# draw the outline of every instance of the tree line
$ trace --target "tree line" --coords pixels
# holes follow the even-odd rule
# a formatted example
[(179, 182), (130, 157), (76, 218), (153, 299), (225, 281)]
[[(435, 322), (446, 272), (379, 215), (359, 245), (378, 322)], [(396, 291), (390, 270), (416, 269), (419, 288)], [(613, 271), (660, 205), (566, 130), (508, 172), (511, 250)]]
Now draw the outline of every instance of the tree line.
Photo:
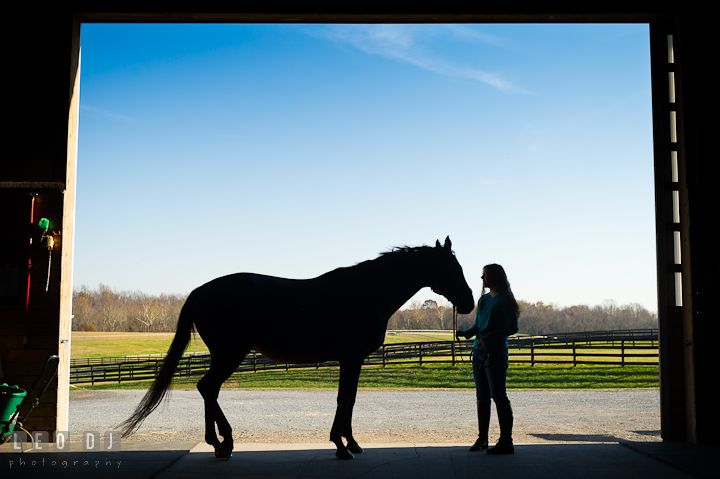
[(180, 311), (188, 295), (169, 295), (163, 294), (156, 296), (137, 291), (116, 291), (101, 283), (97, 289), (90, 289), (84, 285), (73, 292), (72, 312), (73, 316), (72, 327), (73, 331), (130, 332), (175, 332)]
[[(137, 291), (116, 291), (101, 283), (96, 290), (83, 286), (73, 292), (73, 319), (72, 326), (74, 331), (123, 332), (174, 332), (180, 311), (188, 295), (151, 295)], [(556, 333), (607, 330), (657, 328), (657, 315), (636, 303), (621, 305), (609, 300), (597, 306), (578, 305), (566, 307), (559, 307), (541, 302), (532, 303), (520, 300), (519, 334), (543, 335)], [(388, 330), (407, 330), (428, 329), (447, 330), (452, 329), (452, 304), (427, 300), (423, 302), (414, 301), (406, 309), (397, 311), (388, 321)], [(474, 324), (475, 311), (469, 314), (458, 316), (458, 327), (465, 330)], [(342, 311), (338, 311), (338, 321), (342, 321)]]
[[(602, 304), (591, 307), (586, 305), (576, 305), (562, 308), (541, 302), (532, 303), (521, 300), (517, 302), (520, 308), (519, 333), (533, 335), (544, 335), (557, 333), (629, 329), (658, 328), (657, 315), (636, 303), (620, 305), (609, 299)], [(422, 303), (413, 301), (409, 308), (396, 312), (391, 318), (388, 324), (388, 329), (408, 330), (413, 329), (452, 329), (452, 306), (439, 304), (433, 300), (427, 300)], [(466, 329), (472, 326), (475, 320), (475, 310), (471, 314), (458, 315), (457, 323), (459, 329)]]

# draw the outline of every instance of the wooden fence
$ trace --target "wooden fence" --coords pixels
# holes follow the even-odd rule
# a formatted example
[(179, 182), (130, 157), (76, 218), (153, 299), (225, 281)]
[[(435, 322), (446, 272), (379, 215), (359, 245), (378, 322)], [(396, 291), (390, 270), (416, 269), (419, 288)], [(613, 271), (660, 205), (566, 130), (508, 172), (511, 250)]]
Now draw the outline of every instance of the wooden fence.
[[(509, 338), (510, 361), (514, 363), (537, 364), (598, 364), (623, 366), (627, 364), (640, 365), (658, 365), (658, 330), (635, 330), (568, 333), (545, 336), (514, 336)], [(155, 379), (165, 355), (141, 355), (110, 358), (93, 358), (71, 359), (70, 380), (72, 384), (107, 382), (117, 382)], [(429, 361), (447, 363), (470, 362), (473, 340), (462, 341), (436, 341), (386, 344), (366, 358), (364, 365), (384, 366), (391, 364), (422, 364)], [(312, 364), (278, 364), (252, 350), (235, 372), (261, 371), (277, 369), (314, 368), (337, 366), (337, 361)], [(175, 376), (203, 375), (208, 369), (210, 364), (210, 353), (188, 353), (180, 360)]]

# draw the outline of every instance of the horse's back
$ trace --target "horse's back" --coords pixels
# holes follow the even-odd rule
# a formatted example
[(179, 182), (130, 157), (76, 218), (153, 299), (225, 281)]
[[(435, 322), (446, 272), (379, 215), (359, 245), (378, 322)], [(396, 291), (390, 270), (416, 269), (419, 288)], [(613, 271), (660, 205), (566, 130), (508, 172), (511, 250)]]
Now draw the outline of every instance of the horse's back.
[[(347, 289), (326, 275), (308, 280), (296, 280), (249, 273), (237, 273), (215, 279), (197, 288), (188, 298), (187, 304), (193, 308), (193, 319), (200, 335), (212, 351), (242, 351), (253, 348), (280, 362), (316, 362), (339, 358), (357, 343), (359, 320), (366, 324), (369, 318), (350, 302)], [(375, 336), (384, 337), (384, 327)]]
[(228, 327), (232, 324), (237, 324), (246, 327), (243, 323), (255, 324), (269, 316), (280, 307), (286, 306), (301, 297), (302, 281), (248, 273), (237, 273), (212, 280), (195, 289), (188, 298), (187, 303), (192, 304), (194, 311), (194, 320), (199, 327), (199, 323), (211, 323)]

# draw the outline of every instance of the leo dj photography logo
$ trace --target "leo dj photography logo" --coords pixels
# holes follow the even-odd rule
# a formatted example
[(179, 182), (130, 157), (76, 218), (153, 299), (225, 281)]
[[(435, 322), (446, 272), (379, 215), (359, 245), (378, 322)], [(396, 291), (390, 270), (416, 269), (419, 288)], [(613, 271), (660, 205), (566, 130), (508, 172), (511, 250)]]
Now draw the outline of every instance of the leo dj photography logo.
[[(10, 442), (12, 443), (11, 450), (16, 452), (39, 451), (70, 451), (70, 435), (68, 431), (56, 431), (52, 433), (54, 441), (50, 442), (50, 433), (46, 431), (37, 431), (33, 432), (29, 435), (24, 431), (14, 431), (11, 435)], [(103, 432), (93, 431), (86, 431), (81, 433), (82, 441), (82, 452), (121, 451), (121, 431), (107, 431)]]

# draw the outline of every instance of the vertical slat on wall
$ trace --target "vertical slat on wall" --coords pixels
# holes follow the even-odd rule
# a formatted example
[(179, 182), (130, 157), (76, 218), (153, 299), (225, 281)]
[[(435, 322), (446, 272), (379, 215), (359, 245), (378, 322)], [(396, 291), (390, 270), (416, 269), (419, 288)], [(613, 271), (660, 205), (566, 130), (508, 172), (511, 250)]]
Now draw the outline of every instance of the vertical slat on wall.
[(685, 438), (688, 442), (697, 443), (697, 420), (695, 392), (694, 329), (692, 286), (690, 264), (690, 211), (685, 143), (683, 98), (682, 51), (682, 36), (676, 31), (667, 35), (668, 63), (668, 101), (670, 113), (670, 131), (671, 135), (670, 156), (671, 168), (677, 168), (677, 181), (671, 181), (671, 189), (673, 197), (673, 261), (676, 296), (676, 306), (681, 308), (682, 334), (680, 344), (683, 354), (683, 375), (685, 402)]
[(661, 429), (664, 440), (695, 441), (694, 380), (692, 349), (692, 317), (689, 260), (689, 226), (685, 164), (682, 100), (682, 79), (681, 56), (678, 49), (678, 35), (672, 23), (651, 23), (651, 66), (652, 70), (657, 245), (658, 302), (658, 315), (660, 332)]
[(73, 35), (70, 54), (71, 58), (70, 80), (72, 87), (69, 100), (68, 125), (66, 182), (63, 201), (63, 226), (62, 235), (63, 243), (61, 263), (59, 336), (58, 353), (59, 357), (58, 376), (58, 385), (56, 421), (56, 430), (67, 431), (69, 420), (69, 382), (71, 343), (72, 293), (72, 266), (74, 245), (75, 200), (76, 184), (76, 164), (78, 145), (79, 98), (80, 66), (80, 22), (74, 18), (73, 25)]

